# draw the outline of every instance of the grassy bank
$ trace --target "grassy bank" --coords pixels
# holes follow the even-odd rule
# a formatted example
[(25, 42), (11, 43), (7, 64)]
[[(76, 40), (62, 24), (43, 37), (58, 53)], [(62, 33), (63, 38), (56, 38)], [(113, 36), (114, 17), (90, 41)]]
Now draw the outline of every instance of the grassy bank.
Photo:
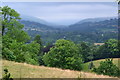
[(95, 73), (86, 72), (70, 70), (65, 70), (57, 68), (53, 68), (41, 66), (37, 66), (24, 63), (19, 63), (11, 61), (4, 60), (2, 61), (3, 63), (3, 70), (4, 68), (8, 68), (8, 69), (11, 74), (13, 78), (76, 78), (80, 77), (85, 78), (109, 78), (109, 76), (100, 75), (96, 75)]

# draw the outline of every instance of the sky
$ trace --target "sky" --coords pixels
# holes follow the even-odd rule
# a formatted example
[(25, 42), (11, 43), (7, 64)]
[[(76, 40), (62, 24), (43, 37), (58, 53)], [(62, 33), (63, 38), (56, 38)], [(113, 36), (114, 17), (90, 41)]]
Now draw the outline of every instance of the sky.
[(9, 2), (114, 2), (118, 0), (2, 0), (0, 1)]
[(4, 2), (3, 5), (7, 5), (14, 9), (19, 13), (23, 15), (32, 16), (45, 20), (45, 21), (57, 24), (63, 25), (67, 25), (72, 24), (79, 21), (83, 19), (89, 18), (106, 17), (110, 17), (117, 16), (118, 6), (116, 2)]

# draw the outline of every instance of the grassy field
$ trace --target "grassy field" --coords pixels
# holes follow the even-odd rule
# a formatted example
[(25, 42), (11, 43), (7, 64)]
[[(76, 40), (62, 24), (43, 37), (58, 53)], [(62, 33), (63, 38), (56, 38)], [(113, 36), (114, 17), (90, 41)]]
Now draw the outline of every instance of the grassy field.
[[(91, 71), (88, 67), (90, 62), (86, 62), (88, 63), (83, 64), (83, 71), (87, 72), (91, 72)], [(105, 61), (105, 59), (99, 59), (101, 60), (97, 60), (93, 61), (93, 64), (96, 66), (94, 67), (98, 67), (99, 66), (101, 61)], [(120, 58), (114, 58), (113, 61), (114, 64), (118, 66), (118, 59), (120, 62)], [(120, 63), (119, 62), (119, 64), (120, 64)]]
[(4, 70), (4, 68), (8, 68), (8, 69), (11, 74), (13, 78), (79, 78), (77, 77), (86, 78), (111, 78), (108, 76), (101, 75), (97, 75), (94, 73), (86, 72), (69, 70), (64, 70), (57, 68), (53, 68), (41, 66), (37, 66), (24, 63), (19, 63), (11, 61), (3, 60), (2, 59), (3, 66), (2, 64)]
[[(11, 74), (13, 78), (79, 78), (77, 77), (86, 78), (111, 78), (111, 77), (103, 75), (98, 75), (94, 73), (89, 72), (85, 72), (85, 71), (89, 71), (87, 67), (89, 63), (89, 62), (84, 64), (84, 72), (82, 71), (66, 70), (61, 69), (57, 68), (53, 68), (41, 66), (37, 66), (24, 63), (19, 63), (12, 61), (2, 60), (2, 66), (4, 70), (4, 68), (8, 68), (8, 69)], [(104, 61), (104, 59), (100, 60), (98, 60), (93, 62), (96, 67), (99, 66), (99, 62), (102, 61)], [(117, 66), (118, 62), (118, 59), (114, 59), (114, 62)]]

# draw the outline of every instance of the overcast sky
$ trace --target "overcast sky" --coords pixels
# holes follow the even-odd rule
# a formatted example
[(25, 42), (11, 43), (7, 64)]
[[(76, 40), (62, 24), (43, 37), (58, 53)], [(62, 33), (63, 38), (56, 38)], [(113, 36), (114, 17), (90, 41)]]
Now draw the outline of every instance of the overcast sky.
[(0, 1), (9, 2), (116, 2), (116, 0), (2, 0)]
[(74, 23), (83, 19), (88, 18), (105, 17), (110, 17), (117, 16), (117, 14), (118, 6), (116, 2), (11, 2), (7, 3), (9, 2), (4, 2), (5, 3), (2, 5), (7, 5), (19, 12), (21, 14), (32, 16), (34, 16), (44, 20), (50, 22), (58, 24), (62, 24), (67, 25), (73, 23)]

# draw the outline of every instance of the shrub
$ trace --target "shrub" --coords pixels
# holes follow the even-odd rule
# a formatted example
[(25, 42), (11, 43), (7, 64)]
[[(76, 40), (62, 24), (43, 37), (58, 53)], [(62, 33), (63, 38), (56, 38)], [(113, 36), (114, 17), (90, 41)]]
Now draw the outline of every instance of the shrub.
[(5, 73), (2, 79), (3, 80), (13, 80), (13, 78), (11, 78), (11, 74), (9, 73), (8, 69), (4, 69), (4, 73)]
[(119, 76), (120, 74), (120, 69), (115, 65), (114, 65), (112, 61), (114, 60), (112, 59), (106, 59), (105, 61), (101, 61), (100, 64), (101, 65), (97, 68), (94, 68), (93, 71), (99, 74), (107, 75), (112, 76)]
[(17, 58), (14, 56), (14, 52), (13, 52), (7, 48), (4, 48), (2, 52), (2, 55), (5, 59), (10, 60), (15, 60)]

